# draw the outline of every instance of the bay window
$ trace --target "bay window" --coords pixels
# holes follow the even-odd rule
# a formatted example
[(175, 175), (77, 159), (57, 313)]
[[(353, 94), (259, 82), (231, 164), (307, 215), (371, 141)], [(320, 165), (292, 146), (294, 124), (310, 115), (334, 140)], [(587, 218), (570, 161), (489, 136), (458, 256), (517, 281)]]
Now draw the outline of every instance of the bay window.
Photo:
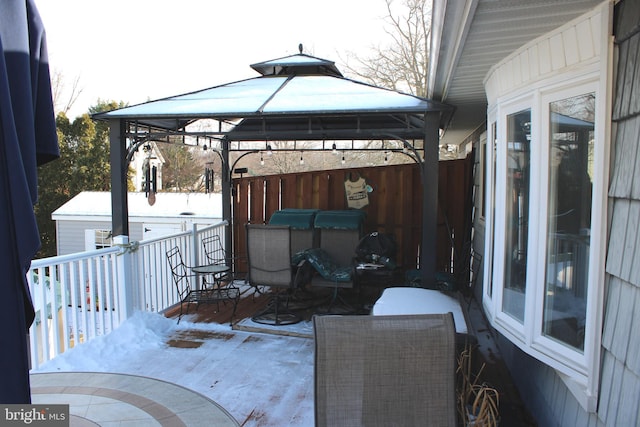
[(581, 79), (539, 86), (494, 106), (490, 115), (488, 135), (497, 134), (495, 149), (489, 144), (485, 155), (488, 176), (495, 176), (495, 184), (487, 186), (487, 199), (494, 209), (487, 209), (488, 237), (485, 249), (490, 256), (485, 265), (485, 290), (483, 304), (494, 327), (524, 351), (555, 369), (570, 387), (583, 405), (591, 410), (595, 407), (599, 370), (600, 337), (604, 272), (605, 221), (608, 150), (604, 109), (598, 98), (598, 77), (592, 74)]

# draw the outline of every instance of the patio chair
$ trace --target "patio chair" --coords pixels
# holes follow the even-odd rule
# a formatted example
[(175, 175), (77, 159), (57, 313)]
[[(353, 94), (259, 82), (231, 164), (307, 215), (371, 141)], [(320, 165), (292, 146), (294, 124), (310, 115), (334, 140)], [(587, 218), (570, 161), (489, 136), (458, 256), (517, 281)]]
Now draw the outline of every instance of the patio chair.
[(320, 242), (319, 247), (328, 253), (330, 257), (336, 261), (339, 266), (353, 265), (353, 261), (356, 256), (356, 249), (363, 235), (363, 228), (365, 213), (361, 211), (349, 210), (343, 211), (321, 211), (315, 216), (314, 227), (319, 230), (320, 236)]
[(315, 339), (315, 363), (314, 367), (315, 387), (315, 427), (336, 426), (398, 427), (411, 426), (456, 426), (455, 367), (455, 332), (452, 314), (441, 314), (382, 316), (315, 316), (313, 320)]
[[(177, 245), (165, 253), (171, 269), (172, 277), (177, 293), (180, 306), (180, 312), (178, 318), (178, 324), (183, 314), (188, 314), (189, 308), (191, 303), (196, 303), (196, 311), (200, 303), (216, 303), (219, 309), (220, 302), (226, 303), (229, 302), (233, 304), (233, 308), (230, 320), (230, 327), (232, 324), (240, 294), (239, 289), (233, 286), (229, 286), (212, 289), (208, 288), (196, 289), (191, 286), (190, 277), (196, 279), (196, 275), (190, 273), (190, 268), (184, 263), (180, 249)], [(185, 303), (187, 306), (186, 313), (182, 311)]]
[(291, 253), (292, 259), (298, 253), (308, 249), (313, 248), (318, 246), (318, 232), (314, 225), (315, 214), (319, 211), (315, 209), (294, 209), (290, 208), (274, 212), (269, 220), (269, 225), (286, 225), (290, 226), (291, 232)]
[(255, 288), (263, 286), (271, 288), (271, 297), (269, 303), (265, 309), (252, 317), (253, 322), (274, 325), (285, 325), (300, 322), (300, 317), (288, 309), (289, 298), (296, 284), (290, 253), (291, 243), (290, 226), (246, 224), (248, 272), (248, 283)]
[(316, 214), (314, 226), (319, 231), (320, 237), (319, 249), (307, 252), (307, 257), (312, 256), (316, 258), (317, 262), (313, 263), (313, 259), (309, 259), (319, 275), (313, 276), (310, 284), (314, 287), (325, 287), (332, 288), (333, 292), (329, 306), (329, 311), (337, 299), (341, 299), (339, 293), (340, 289), (352, 289), (354, 285), (355, 250), (362, 236), (362, 232), (365, 215), (363, 211), (349, 210), (342, 211), (321, 211)]
[(216, 266), (219, 268), (215, 272), (211, 273), (214, 287), (219, 287), (223, 280), (229, 280), (232, 278), (231, 269), (231, 260), (222, 244), (219, 235), (213, 235), (203, 239), (202, 242), (206, 263), (211, 266)]

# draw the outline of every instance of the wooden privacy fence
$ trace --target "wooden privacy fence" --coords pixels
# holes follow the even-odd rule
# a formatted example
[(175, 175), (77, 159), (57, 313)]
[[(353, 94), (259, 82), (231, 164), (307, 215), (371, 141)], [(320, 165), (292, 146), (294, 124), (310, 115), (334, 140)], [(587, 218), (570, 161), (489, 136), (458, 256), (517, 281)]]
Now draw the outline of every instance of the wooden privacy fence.
[[(416, 268), (419, 263), (419, 248), (421, 240), (422, 210), (422, 188), (419, 165), (413, 164), (316, 171), (276, 175), (233, 178), (233, 220), (234, 252), (241, 260), (246, 254), (246, 241), (245, 224), (250, 223), (258, 224), (267, 223), (274, 211), (285, 208), (296, 208), (330, 210), (348, 209), (345, 193), (345, 181), (359, 174), (373, 190), (368, 194), (369, 205), (361, 209), (366, 212), (364, 234), (376, 231), (382, 233), (393, 234), (398, 245), (397, 265), (404, 269)], [(471, 194), (473, 187), (473, 155), (465, 159), (439, 162), (439, 192), (437, 256), (437, 270), (449, 271), (452, 260), (452, 242), (458, 252), (470, 238), (472, 205)], [(246, 271), (246, 266), (241, 264), (236, 267), (239, 272)]]

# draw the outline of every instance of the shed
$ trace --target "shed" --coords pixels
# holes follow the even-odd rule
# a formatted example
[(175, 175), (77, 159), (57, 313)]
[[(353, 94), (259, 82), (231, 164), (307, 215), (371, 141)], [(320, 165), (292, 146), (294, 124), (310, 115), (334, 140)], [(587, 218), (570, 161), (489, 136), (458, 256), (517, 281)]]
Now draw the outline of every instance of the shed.
[[(200, 193), (158, 193), (155, 204), (149, 205), (144, 193), (131, 191), (128, 195), (130, 237), (132, 241), (150, 239), (173, 233), (190, 230), (193, 225), (201, 227), (217, 223), (222, 220), (221, 194), (217, 193), (204, 194)], [(111, 246), (112, 228), (111, 196), (109, 192), (81, 192), (52, 213), (52, 219), (56, 221), (57, 253), (61, 255)]]

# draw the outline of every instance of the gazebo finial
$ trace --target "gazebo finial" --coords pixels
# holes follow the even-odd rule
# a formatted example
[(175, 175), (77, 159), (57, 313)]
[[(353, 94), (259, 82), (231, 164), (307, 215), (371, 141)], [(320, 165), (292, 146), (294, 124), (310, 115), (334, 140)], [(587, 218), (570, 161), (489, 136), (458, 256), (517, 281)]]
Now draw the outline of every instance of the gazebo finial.
[(299, 48), (299, 53), (302, 54), (303, 52), (303, 44), (301, 43), (299, 43), (298, 50)]

